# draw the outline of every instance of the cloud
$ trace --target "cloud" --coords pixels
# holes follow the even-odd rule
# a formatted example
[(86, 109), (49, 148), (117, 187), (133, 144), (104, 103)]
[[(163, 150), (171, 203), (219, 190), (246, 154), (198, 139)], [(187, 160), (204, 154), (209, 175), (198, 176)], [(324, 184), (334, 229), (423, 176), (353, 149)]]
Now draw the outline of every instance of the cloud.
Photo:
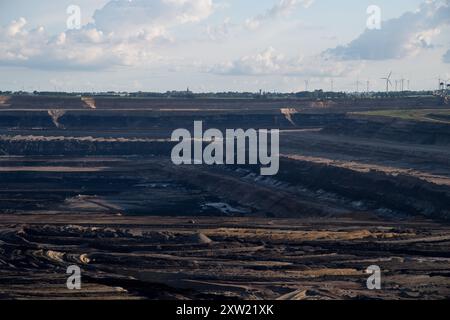
[(265, 12), (255, 17), (246, 20), (245, 24), (247, 28), (251, 29), (255, 29), (261, 26), (265, 22), (280, 18), (281, 17), (286, 16), (294, 10), (298, 5), (302, 5), (303, 7), (308, 8), (315, 0), (279, 0), (277, 4), (276, 4)]
[(300, 57), (286, 57), (282, 54), (278, 53), (274, 48), (271, 47), (259, 53), (252, 55), (245, 56), (239, 59), (214, 66), (208, 70), (211, 73), (224, 75), (245, 76), (274, 76), (272, 75), (287, 76), (326, 77), (340, 77), (356, 73), (362, 64), (354, 63), (346, 63), (338, 61), (322, 59), (320, 56), (316, 56), (304, 58)]
[(197, 22), (209, 16), (212, 11), (212, 0), (111, 0), (103, 8), (95, 11), (93, 23), (85, 26), (78, 30), (69, 30), (56, 35), (49, 34), (43, 27), (35, 28), (29, 28), (25, 18), (18, 19), (5, 26), (0, 28), (0, 64), (42, 69), (80, 69), (85, 70), (108, 68), (112, 66), (130, 66), (141, 65), (164, 59), (154, 53), (154, 47), (162, 42), (171, 41), (169, 29), (179, 27), (183, 24)]
[(450, 50), (449, 50), (444, 54), (443, 58), (443, 62), (446, 63), (450, 63)]
[(206, 34), (207, 34), (209, 39), (214, 41), (218, 40), (222, 40), (225, 39), (231, 35), (232, 31), (236, 26), (236, 25), (231, 22), (231, 18), (227, 17), (223, 22), (217, 25), (213, 26), (207, 26), (206, 30)]
[(285, 59), (283, 55), (276, 53), (275, 48), (270, 47), (262, 52), (257, 54), (243, 57), (235, 61), (225, 63), (217, 66), (212, 69), (214, 73), (234, 75), (267, 75), (274, 74), (282, 72), (283, 64), (285, 63)]
[(45, 28), (41, 27), (28, 30), (26, 20), (21, 18), (19, 24), (15, 21), (4, 28), (0, 28), (0, 64), (18, 66), (39, 69), (101, 69), (116, 65), (133, 65), (139, 61), (153, 56), (141, 42), (130, 39), (124, 42), (93, 27), (86, 27), (81, 30), (63, 32), (57, 35), (51, 35), (46, 32)]
[(381, 30), (371, 30), (367, 29), (357, 38), (345, 46), (339, 46), (335, 48), (326, 50), (324, 54), (344, 60), (377, 60), (398, 59), (417, 54), (421, 50), (425, 48), (432, 48), (431, 40), (440, 33), (442, 27), (450, 24), (450, 0), (428, 0), (420, 6), (418, 10), (414, 12), (408, 12), (397, 18), (383, 22)]
[(212, 0), (136, 0), (132, 1), (126, 0), (109, 1), (102, 9), (96, 11), (94, 15), (95, 26), (99, 29), (108, 33), (112, 32), (117, 35), (126, 36), (134, 36), (149, 33), (154, 33), (155, 31), (180, 25), (191, 22), (197, 22), (202, 20), (209, 16), (213, 10), (213, 5)]

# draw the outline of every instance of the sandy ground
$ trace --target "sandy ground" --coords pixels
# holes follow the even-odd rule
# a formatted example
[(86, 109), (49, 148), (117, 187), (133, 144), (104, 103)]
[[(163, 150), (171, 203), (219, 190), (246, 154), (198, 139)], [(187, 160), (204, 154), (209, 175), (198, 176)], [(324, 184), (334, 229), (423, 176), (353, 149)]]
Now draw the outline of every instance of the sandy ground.
[[(373, 298), (406, 299), (436, 299), (448, 297), (450, 293), (449, 269), (450, 257), (447, 250), (450, 239), (450, 228), (426, 221), (400, 223), (352, 219), (309, 219), (213, 218), (121, 217), (106, 215), (3, 215), (0, 223), (1, 263), (0, 298), (129, 299), (231, 298), (242, 299), (350, 299)], [(83, 288), (79, 291), (66, 290), (66, 267), (75, 264), (81, 266), (83, 273)], [(365, 269), (372, 265), (379, 265), (383, 273), (383, 290), (373, 291), (367, 289)]]

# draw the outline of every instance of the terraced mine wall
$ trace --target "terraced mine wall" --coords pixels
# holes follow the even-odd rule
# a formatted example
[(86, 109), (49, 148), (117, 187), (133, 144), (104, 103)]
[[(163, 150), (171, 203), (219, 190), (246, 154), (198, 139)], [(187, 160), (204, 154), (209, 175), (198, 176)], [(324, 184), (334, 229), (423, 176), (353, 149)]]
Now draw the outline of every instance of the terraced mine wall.
[[(201, 100), (113, 99), (101, 98), (89, 101), (73, 98), (51, 100), (14, 97), (0, 102), (0, 156), (47, 157), (116, 157), (146, 159), (161, 158), (168, 162), (174, 143), (168, 141), (173, 130), (179, 128), (193, 128), (193, 122), (203, 120), (205, 130), (209, 128), (276, 128), (295, 131), (294, 136), (282, 140), (281, 144), (289, 153), (327, 157), (338, 155), (344, 159), (362, 160), (369, 158), (368, 163), (381, 164), (386, 160), (388, 166), (412, 168), (406, 159), (418, 166), (415, 170), (430, 171), (441, 179), (448, 177), (444, 169), (446, 162), (445, 154), (436, 153), (440, 159), (427, 159), (429, 150), (420, 150), (415, 144), (446, 146), (450, 143), (450, 126), (438, 122), (410, 121), (384, 117), (370, 117), (347, 115), (344, 104), (328, 108), (307, 108), (285, 113), (280, 109), (293, 101), (235, 100)], [(303, 186), (314, 191), (323, 190), (356, 202), (364, 202), (367, 211), (388, 210), (401, 212), (407, 215), (420, 215), (438, 219), (449, 219), (450, 198), (448, 186), (405, 175), (387, 174), (377, 171), (362, 172), (309, 161), (295, 161), (283, 159), (280, 174), (274, 178), (295, 186)], [(306, 212), (317, 214), (330, 212), (330, 207), (322, 208), (321, 199), (298, 196), (271, 185), (251, 192), (248, 201), (259, 212), (289, 217), (300, 216)], [(242, 189), (236, 188), (236, 180), (227, 178), (228, 172), (198, 177), (204, 168), (196, 168), (189, 174), (198, 178), (196, 187), (204, 190), (208, 182), (209, 193), (228, 193), (231, 200), (239, 202), (246, 190), (254, 188), (253, 182), (242, 185)], [(380, 151), (373, 140), (381, 140), (385, 144), (400, 142), (405, 149), (397, 148)], [(430, 100), (396, 100), (396, 107), (409, 107), (414, 104), (430, 103)], [(301, 129), (316, 129), (309, 140), (296, 139), (305, 134)], [(16, 174), (4, 173), (19, 179), (23, 173), (21, 168), (16, 169)], [(360, 145), (357, 139), (365, 138), (375, 145)], [(173, 179), (188, 176), (186, 171), (177, 171)], [(364, 100), (358, 108), (363, 109), (371, 105), (371, 100)], [(392, 100), (379, 99), (378, 103), (392, 106)], [(193, 181), (183, 181), (189, 185), (193, 185)], [(331, 139), (326, 141), (320, 138), (325, 136)], [(298, 101), (299, 105), (304, 105), (306, 101)], [(169, 162), (169, 172), (174, 171)], [(260, 172), (259, 167), (251, 169)], [(332, 203), (336, 208), (341, 204)]]
[(440, 97), (399, 97), (397, 98), (377, 98), (369, 99), (365, 98), (363, 99), (359, 98), (338, 100), (334, 101), (334, 108), (342, 109), (349, 108), (366, 109), (368, 110), (376, 108), (379, 109), (398, 109), (421, 108), (438, 107), (444, 105), (444, 100)]
[(129, 109), (231, 109), (238, 109), (242, 110), (249, 109), (277, 109), (290, 107), (299, 108), (314, 108), (325, 109), (330, 108), (334, 109), (356, 108), (360, 109), (383, 108), (390, 108), (433, 107), (445, 104), (441, 97), (407, 97), (362, 99), (362, 98), (330, 100), (302, 99), (293, 98), (279, 99), (206, 99), (201, 98), (197, 99), (167, 99), (112, 97), (60, 97), (38, 96), (0, 96), (0, 109), (5, 107), (17, 109)]
[(340, 121), (330, 122), (324, 128), (323, 132), (329, 134), (337, 134), (376, 139), (380, 139), (422, 144), (437, 145), (450, 145), (450, 125), (438, 122), (416, 121), (411, 121), (390, 117), (378, 117), (372, 116), (368, 117), (364, 116), (351, 115)]
[(446, 220), (450, 220), (450, 188), (446, 186), (439, 186), (410, 176), (390, 175), (374, 170), (366, 173), (303, 161), (295, 161), (288, 159), (282, 159), (280, 165), (280, 171), (276, 178), (281, 181), (295, 185), (299, 184), (315, 190), (319, 189), (352, 199), (364, 201), (367, 205), (369, 210), (376, 210), (382, 208), (387, 208), (410, 215), (419, 215)]
[[(83, 111), (69, 111), (58, 114), (41, 111), (30, 112), (8, 111), (0, 114), (0, 134), (7, 134), (13, 136), (18, 134), (23, 135), (31, 134), (35, 135), (72, 136), (119, 137), (145, 137), (149, 135), (162, 139), (169, 139), (173, 130), (180, 128), (192, 129), (194, 121), (203, 121), (204, 129), (213, 128), (224, 130), (230, 128), (261, 128), (286, 130), (308, 128), (323, 128), (323, 133), (328, 134), (422, 144), (435, 145), (450, 145), (450, 125), (444, 123), (421, 121), (411, 121), (386, 117), (380, 117), (348, 116), (343, 113), (304, 113), (294, 114), (288, 119), (280, 112), (265, 112), (248, 114), (244, 113), (193, 113), (181, 112), (177, 113), (157, 112), (151, 112)], [(7, 149), (14, 153), (7, 143), (2, 143), (3, 150)], [(76, 142), (67, 140), (67, 145)]]
[[(205, 300), (244, 299), (254, 300), (327, 299), (445, 299), (450, 297), (449, 275), (450, 263), (450, 149), (447, 144), (448, 128), (438, 122), (428, 123), (346, 116), (346, 111), (371, 109), (372, 100), (323, 108), (323, 104), (302, 108), (306, 101), (298, 102), (299, 110), (289, 101), (202, 101), (202, 110), (196, 101), (134, 99), (52, 99), (23, 97), (8, 99), (0, 98), (0, 297), (8, 299), (162, 299)], [(173, 144), (167, 140), (174, 128), (192, 128), (194, 120), (204, 120), (205, 128), (272, 127), (286, 129), (280, 135), (282, 157), (278, 176), (260, 176), (260, 166), (174, 166), (169, 158)], [(367, 290), (365, 269), (374, 263), (383, 269), (383, 290)], [(83, 290), (68, 291), (66, 268), (75, 263), (83, 268)], [(380, 108), (411, 107), (423, 102), (379, 100)]]
[(443, 100), (438, 97), (398, 97), (400, 98), (354, 99), (341, 99), (337, 100), (317, 99), (299, 99), (295, 98), (285, 99), (189, 99), (140, 99), (118, 98), (95, 98), (96, 105), (98, 109), (132, 108), (159, 108), (164, 109), (171, 108), (178, 109), (176, 108), (220, 109), (257, 110), (278, 109), (290, 107), (297, 108), (315, 108), (322, 109), (351, 108), (356, 107), (360, 109), (369, 109), (374, 107), (381, 108), (392, 108), (433, 107), (443, 105)]
[(116, 140), (104, 141), (92, 139), (83, 139), (83, 140), (69, 139), (49, 140), (43, 137), (40, 141), (36, 140), (32, 141), (26, 138), (22, 140), (12, 140), (10, 139), (0, 140), (0, 155), (19, 156), (31, 156), (35, 155), (48, 156), (119, 156), (142, 155), (149, 156), (164, 155), (166, 156), (171, 154), (171, 151), (175, 144), (170, 142), (143, 142), (127, 141), (118, 139)]
[(298, 127), (317, 127), (345, 120), (344, 114), (337, 113), (317, 114), (293, 114), (291, 122), (281, 112), (239, 113), (229, 113), (175, 112), (125, 111), (121, 112), (113, 111), (68, 111), (60, 112), (49, 110), (51, 111), (6, 111), (1, 113), (0, 120), (0, 128), (19, 129), (45, 129), (65, 131), (90, 129), (101, 130), (125, 129), (134, 130), (140, 129), (150, 131), (164, 130), (170, 132), (178, 128), (192, 128), (194, 121), (204, 121), (204, 128), (244, 128), (271, 128), (290, 129)]

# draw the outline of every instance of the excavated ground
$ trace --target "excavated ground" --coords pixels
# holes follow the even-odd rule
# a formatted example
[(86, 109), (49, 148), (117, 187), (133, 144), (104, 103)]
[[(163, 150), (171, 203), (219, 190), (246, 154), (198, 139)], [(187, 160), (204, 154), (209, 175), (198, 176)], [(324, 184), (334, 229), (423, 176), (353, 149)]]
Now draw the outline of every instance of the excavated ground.
[[(178, 100), (0, 97), (0, 299), (50, 298), (127, 299), (243, 299), (441, 299), (450, 297), (450, 150), (450, 126), (445, 122), (374, 116), (358, 111), (396, 109), (395, 114), (423, 108), (422, 114), (441, 114), (445, 108), (438, 101), (421, 99), (341, 101), (337, 103), (293, 100)], [(179, 128), (192, 129), (194, 120), (203, 120), (205, 128), (281, 128), (280, 173), (273, 177), (261, 177), (257, 166), (174, 166), (169, 159), (173, 144), (169, 140), (172, 130)], [(83, 287), (80, 292), (66, 289), (66, 267), (75, 264), (82, 267)], [(367, 290), (365, 269), (376, 264), (382, 268), (382, 291)]]
[[(450, 227), (431, 222), (390, 222), (358, 219), (287, 219), (202, 217), (192, 221), (186, 218), (150, 217), (120, 217), (109, 214), (55, 214), (3, 215), (0, 225), (1, 246), (0, 257), (0, 297), (11, 299), (209, 299), (442, 299), (450, 296), (449, 272), (450, 258), (448, 247), (450, 243)], [(74, 292), (66, 289), (66, 267), (75, 264), (82, 268), (82, 290)], [(367, 291), (365, 268), (378, 264), (382, 269), (382, 291)]]

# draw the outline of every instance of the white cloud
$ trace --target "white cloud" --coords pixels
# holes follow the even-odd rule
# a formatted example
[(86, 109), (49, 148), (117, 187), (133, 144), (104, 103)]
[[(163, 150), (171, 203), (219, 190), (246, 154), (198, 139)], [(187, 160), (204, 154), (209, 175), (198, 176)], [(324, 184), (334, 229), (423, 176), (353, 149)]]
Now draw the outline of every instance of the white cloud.
[(324, 54), (336, 57), (345, 60), (375, 60), (398, 59), (410, 56), (416, 54), (425, 48), (432, 48), (432, 39), (439, 34), (443, 27), (450, 24), (450, 0), (428, 0), (420, 6), (418, 10), (414, 12), (407, 12), (400, 17), (383, 22), (381, 30), (371, 30), (367, 29), (356, 39), (346, 45), (327, 50)]
[(236, 27), (231, 21), (231, 18), (227, 17), (222, 23), (214, 26), (207, 26), (206, 30), (207, 36), (208, 34), (209, 39), (214, 41), (219, 40), (225, 39), (232, 33), (232, 29)]
[(103, 8), (95, 12), (93, 23), (85, 26), (80, 30), (69, 30), (56, 35), (49, 35), (43, 27), (32, 29), (28, 27), (26, 19), (22, 18), (0, 28), (0, 64), (22, 66), (31, 68), (52, 69), (99, 69), (113, 66), (134, 65), (142, 65), (163, 59), (154, 53), (154, 46), (162, 41), (171, 41), (169, 29), (188, 23), (197, 22), (212, 14), (212, 0), (111, 0)]
[(25, 18), (22, 17), (22, 18), (16, 21), (17, 20), (12, 21), (5, 29), (4, 31), (6, 35), (11, 37), (15, 36), (23, 31), (23, 27), (25, 26), (27, 22)]
[(308, 8), (315, 0), (278, 0), (278, 3), (265, 12), (255, 17), (246, 20), (245, 26), (250, 29), (255, 29), (261, 26), (265, 22), (272, 20), (277, 19), (281, 17), (286, 16), (294, 10), (298, 5), (302, 5), (303, 7)]
[(235, 61), (222, 64), (212, 68), (215, 73), (223, 74), (242, 75), (265, 75), (274, 74), (280, 72), (282, 68), (285, 61), (284, 56), (280, 54), (276, 53), (275, 48), (270, 47), (262, 52), (257, 54), (243, 57)]
[(269, 48), (257, 54), (245, 56), (236, 60), (217, 65), (207, 71), (212, 73), (225, 75), (266, 76), (276, 75), (285, 76), (330, 77), (341, 77), (356, 73), (362, 65), (359, 63), (348, 63), (331, 60), (327, 60), (317, 56), (304, 58), (300, 57), (290, 58), (286, 57), (282, 54), (276, 52), (275, 48), (269, 47)]
[[(116, 39), (111, 35), (107, 35), (93, 27), (85, 28), (79, 31), (67, 31), (54, 36), (48, 34), (44, 28), (27, 29), (26, 19), (21, 18), (20, 29), (15, 22), (0, 30), (0, 64), (7, 65), (13, 65), (41, 69), (74, 69), (105, 68), (112, 65), (127, 65), (132, 64), (142, 55), (149, 55), (143, 46), (137, 41), (122, 42)], [(8, 30), (16, 29), (12, 33), (3, 32), (3, 29)]]
[(132, 1), (126, 0), (118, 0), (107, 3), (102, 9), (96, 11), (94, 15), (94, 19), (96, 27), (101, 30), (108, 33), (112, 32), (117, 35), (126, 36), (135, 36), (149, 33), (153, 33), (157, 30), (168, 28), (191, 22), (197, 22), (203, 20), (211, 14), (213, 10), (213, 5), (212, 0), (136, 0)]

